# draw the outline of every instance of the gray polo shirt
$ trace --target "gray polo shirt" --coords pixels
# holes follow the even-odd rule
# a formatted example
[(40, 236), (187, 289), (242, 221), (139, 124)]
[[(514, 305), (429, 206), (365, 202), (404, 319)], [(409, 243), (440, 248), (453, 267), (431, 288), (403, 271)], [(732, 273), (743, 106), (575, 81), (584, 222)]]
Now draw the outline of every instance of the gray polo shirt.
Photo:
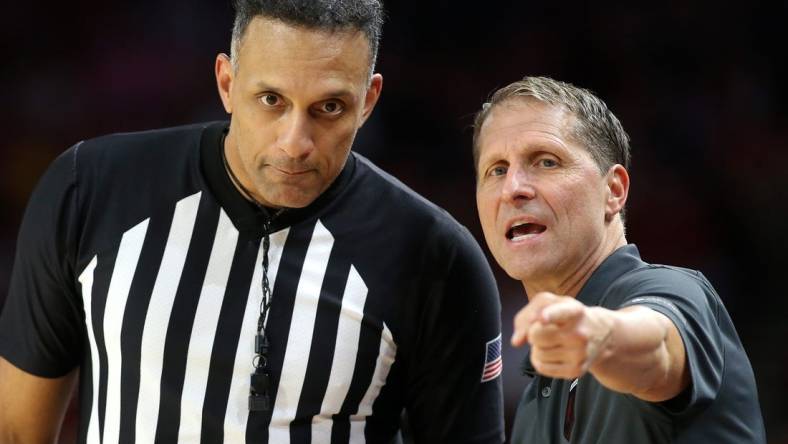
[(704, 443), (726, 444), (765, 443), (765, 433), (753, 371), (730, 318), (715, 290), (700, 272), (670, 266), (647, 264), (641, 260), (637, 248), (630, 244), (617, 250), (602, 263), (584, 286), (576, 299), (587, 305), (616, 309), (631, 305), (644, 305), (665, 315), (676, 325), (684, 343), (692, 381), (689, 387), (676, 398), (662, 403), (652, 403), (605, 388), (589, 373), (574, 381), (548, 378), (535, 373), (528, 356), (523, 370), (534, 378), (524, 393), (518, 407), (512, 433), (512, 444), (573, 443), (673, 443), (691, 444)]

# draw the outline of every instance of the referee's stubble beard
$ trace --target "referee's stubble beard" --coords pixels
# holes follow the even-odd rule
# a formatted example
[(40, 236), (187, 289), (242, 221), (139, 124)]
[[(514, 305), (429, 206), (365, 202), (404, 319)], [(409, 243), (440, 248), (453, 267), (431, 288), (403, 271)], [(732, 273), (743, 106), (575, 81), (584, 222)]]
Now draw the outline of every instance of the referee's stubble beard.
[(229, 167), (243, 186), (259, 204), (273, 208), (299, 208), (307, 206), (329, 187), (344, 167), (357, 131), (370, 115), (381, 93), (383, 80), (380, 74), (370, 75), (370, 44), (362, 31), (346, 30), (332, 32), (291, 26), (279, 20), (256, 16), (250, 23), (241, 39), (234, 64), (225, 53), (216, 57), (215, 70), (217, 85), (224, 108), (232, 117), (224, 148)]

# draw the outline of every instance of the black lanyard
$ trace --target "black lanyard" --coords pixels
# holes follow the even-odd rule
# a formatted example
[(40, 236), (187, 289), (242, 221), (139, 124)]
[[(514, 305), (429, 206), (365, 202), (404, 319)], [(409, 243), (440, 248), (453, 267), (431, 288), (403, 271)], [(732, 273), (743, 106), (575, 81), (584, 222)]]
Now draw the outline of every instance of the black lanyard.
[[(270, 393), (271, 379), (268, 353), (270, 348), (266, 327), (266, 322), (272, 298), (268, 276), (271, 223), (285, 210), (281, 208), (263, 222), (262, 298), (256, 332), (253, 365), (254, 369), (250, 378), (250, 391), (248, 401), (249, 411), (269, 411), (271, 407)], [(248, 201), (253, 202), (261, 212), (267, 215), (268, 211), (252, 195), (241, 183), (230, 168), (226, 158), (224, 145), (226, 133), (222, 137), (220, 147), (224, 166), (231, 180)]]
[(281, 212), (281, 210), (264, 222), (263, 252), (262, 296), (255, 340), (255, 356), (252, 361), (255, 369), (250, 378), (250, 392), (248, 401), (249, 411), (269, 411), (271, 407), (269, 391), (271, 383), (268, 353), (270, 349), (266, 328), (266, 321), (272, 298), (268, 276), (268, 254), (270, 246), (269, 230), (271, 221)]

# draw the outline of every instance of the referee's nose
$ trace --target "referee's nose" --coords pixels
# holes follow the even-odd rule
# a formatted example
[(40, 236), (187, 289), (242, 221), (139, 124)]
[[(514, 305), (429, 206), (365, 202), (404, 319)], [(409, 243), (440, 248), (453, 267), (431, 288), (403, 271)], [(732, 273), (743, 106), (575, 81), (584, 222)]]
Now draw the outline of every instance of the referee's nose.
[(279, 129), (277, 143), (280, 150), (287, 154), (290, 158), (298, 160), (304, 160), (315, 149), (315, 145), (312, 132), (314, 128), (309, 116), (304, 113), (300, 113), (293, 111), (282, 116), (279, 120)]

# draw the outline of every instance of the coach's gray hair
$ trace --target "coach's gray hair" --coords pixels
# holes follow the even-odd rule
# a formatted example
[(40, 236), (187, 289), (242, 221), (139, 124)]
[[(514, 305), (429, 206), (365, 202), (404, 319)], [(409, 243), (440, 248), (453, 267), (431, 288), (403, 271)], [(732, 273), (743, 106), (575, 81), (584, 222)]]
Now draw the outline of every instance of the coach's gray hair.
[(374, 70), (384, 18), (384, 13), (382, 0), (234, 0), (235, 14), (231, 45), (231, 59), (234, 71), (238, 68), (238, 56), (243, 37), (250, 22), (258, 16), (279, 20), (289, 25), (330, 32), (345, 31), (362, 31), (368, 40), (370, 52), (370, 76)]
[(629, 137), (619, 121), (602, 100), (597, 97), (589, 90), (546, 77), (526, 77), (494, 92), (489, 100), (474, 117), (473, 154), (475, 167), (478, 171), (480, 129), (494, 107), (502, 103), (515, 98), (533, 99), (551, 105), (563, 107), (572, 113), (575, 118), (569, 134), (574, 140), (587, 148), (603, 175), (613, 164), (620, 164), (629, 170), (630, 158)]

